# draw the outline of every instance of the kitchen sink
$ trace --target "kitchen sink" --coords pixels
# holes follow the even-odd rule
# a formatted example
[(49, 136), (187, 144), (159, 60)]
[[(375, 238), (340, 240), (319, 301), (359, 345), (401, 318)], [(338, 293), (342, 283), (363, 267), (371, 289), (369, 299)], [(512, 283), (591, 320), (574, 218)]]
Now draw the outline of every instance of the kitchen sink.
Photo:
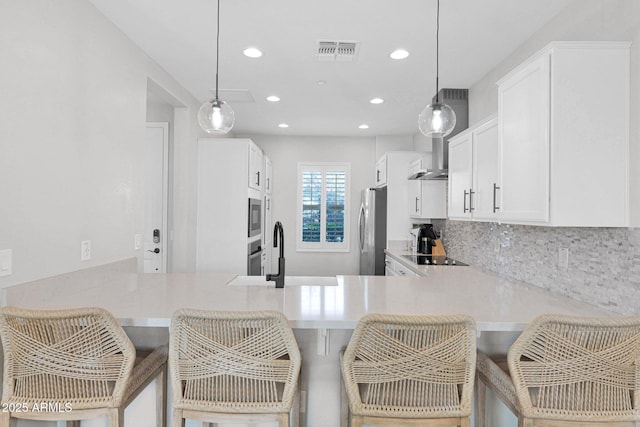
[[(338, 286), (338, 279), (334, 276), (285, 276), (284, 287), (299, 286)], [(275, 283), (272, 281), (267, 281), (265, 276), (237, 276), (226, 284), (229, 286), (250, 286), (275, 287)]]

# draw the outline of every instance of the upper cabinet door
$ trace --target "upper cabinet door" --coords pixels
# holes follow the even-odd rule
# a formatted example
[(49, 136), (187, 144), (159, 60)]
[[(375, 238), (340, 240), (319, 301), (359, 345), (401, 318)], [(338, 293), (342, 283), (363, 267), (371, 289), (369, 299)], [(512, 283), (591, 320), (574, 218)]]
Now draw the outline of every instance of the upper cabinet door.
[(257, 190), (261, 190), (264, 184), (263, 159), (263, 154), (261, 150), (258, 146), (253, 143), (249, 143), (249, 166), (248, 183), (249, 187)]
[(550, 55), (545, 53), (499, 84), (498, 93), (499, 115), (499, 142), (500, 146), (502, 187), (501, 207), (501, 218), (505, 220), (528, 222), (545, 222), (549, 221), (550, 99)]
[(472, 166), (473, 140), (471, 131), (452, 138), (449, 144), (449, 183), (448, 216), (452, 218), (465, 219), (470, 218), (473, 207), (471, 197), (473, 192), (472, 187)]
[(376, 166), (376, 172), (375, 170), (376, 175), (375, 177), (376, 187), (383, 187), (387, 185), (387, 157), (388, 156), (384, 155), (377, 161)]
[(498, 139), (498, 125), (496, 117), (473, 131), (473, 189), (474, 193), (472, 202), (473, 206), (473, 218), (483, 220), (495, 220), (499, 218), (500, 214), (501, 179), (500, 178), (500, 157)]
[(265, 169), (264, 170), (265, 174), (264, 183), (264, 189), (267, 194), (272, 194), (273, 178), (273, 174), (272, 163), (269, 157), (265, 155), (264, 158)]

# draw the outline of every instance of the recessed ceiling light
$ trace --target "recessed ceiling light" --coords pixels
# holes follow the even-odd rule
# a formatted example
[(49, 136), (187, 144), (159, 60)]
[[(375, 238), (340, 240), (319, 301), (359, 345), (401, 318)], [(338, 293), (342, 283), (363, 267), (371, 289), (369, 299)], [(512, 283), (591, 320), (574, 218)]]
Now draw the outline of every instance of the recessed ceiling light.
[(389, 55), (392, 59), (404, 59), (408, 57), (409, 56), (409, 52), (403, 49), (399, 49), (394, 51)]
[(323, 80), (319, 80), (315, 83), (317, 83), (317, 85), (326, 85), (327, 83), (327, 81)]
[(248, 47), (250, 48), (246, 48), (243, 52), (245, 56), (252, 58), (258, 58), (262, 56), (262, 52), (258, 49), (253, 47)]
[(278, 125), (278, 127), (283, 128), (288, 128), (289, 126), (289, 125), (285, 123), (282, 123)]
[(385, 101), (381, 98), (374, 98), (370, 100), (370, 103), (375, 104), (380, 104), (384, 102)]
[(370, 127), (366, 124), (361, 124), (360, 126), (359, 124), (359, 129), (367, 129)]
[(280, 101), (280, 98), (278, 96), (272, 95), (273, 96), (268, 96), (266, 99), (271, 102), (276, 102)]

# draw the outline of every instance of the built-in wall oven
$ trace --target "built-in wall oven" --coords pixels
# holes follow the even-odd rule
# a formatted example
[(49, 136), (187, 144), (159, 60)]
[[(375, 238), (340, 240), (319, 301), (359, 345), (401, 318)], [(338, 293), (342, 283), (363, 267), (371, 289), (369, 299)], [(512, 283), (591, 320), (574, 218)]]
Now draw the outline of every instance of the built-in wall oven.
[(248, 237), (257, 236), (261, 234), (261, 224), (262, 218), (261, 214), (262, 204), (260, 199), (248, 198)]
[(261, 262), (262, 254), (261, 241), (258, 239), (248, 244), (247, 275), (252, 276), (260, 276), (262, 271), (261, 268)]

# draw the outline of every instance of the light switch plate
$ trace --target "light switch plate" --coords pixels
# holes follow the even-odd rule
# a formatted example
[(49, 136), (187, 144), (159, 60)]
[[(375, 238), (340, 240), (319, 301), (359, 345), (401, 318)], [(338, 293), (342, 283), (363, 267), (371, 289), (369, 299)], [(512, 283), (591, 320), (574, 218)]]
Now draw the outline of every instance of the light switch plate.
[(12, 274), (12, 249), (8, 249), (4, 250), (0, 250), (0, 277), (8, 276)]
[(136, 250), (140, 250), (142, 247), (142, 243), (143, 235), (141, 234), (135, 234), (134, 237), (134, 249)]

